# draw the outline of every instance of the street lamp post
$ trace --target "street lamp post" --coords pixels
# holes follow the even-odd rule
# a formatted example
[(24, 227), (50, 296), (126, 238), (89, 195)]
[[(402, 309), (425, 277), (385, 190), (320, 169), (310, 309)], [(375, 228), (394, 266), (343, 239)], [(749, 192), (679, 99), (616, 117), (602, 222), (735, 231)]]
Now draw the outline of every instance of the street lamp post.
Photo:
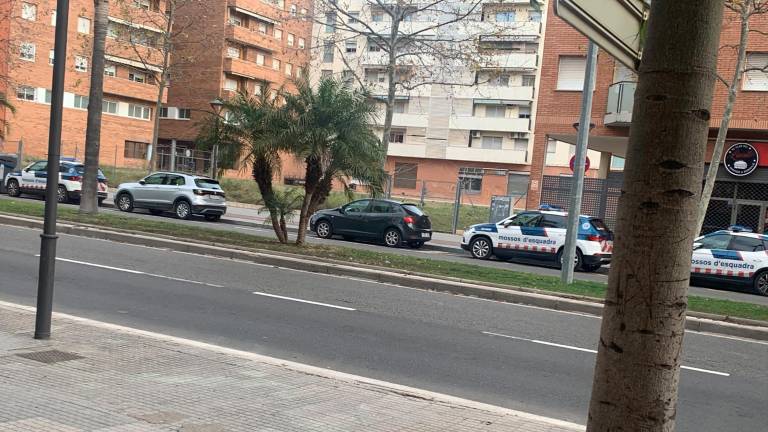
[(215, 135), (217, 138), (217, 142), (214, 144), (211, 155), (212, 176), (213, 180), (217, 178), (217, 174), (219, 161), (218, 154), (218, 139), (219, 129), (220, 113), (224, 104), (224, 103), (221, 99), (217, 97), (209, 103), (214, 112), (216, 116), (215, 131)]
[(62, 125), (63, 97), (65, 74), (69, 4), (69, 0), (57, 0), (57, 13), (56, 22), (50, 122), (49, 131), (48, 156), (45, 202), (45, 214), (43, 234), (41, 236), (41, 245), (37, 299), (36, 320), (34, 339), (50, 339), (57, 237), (56, 232), (58, 179)]

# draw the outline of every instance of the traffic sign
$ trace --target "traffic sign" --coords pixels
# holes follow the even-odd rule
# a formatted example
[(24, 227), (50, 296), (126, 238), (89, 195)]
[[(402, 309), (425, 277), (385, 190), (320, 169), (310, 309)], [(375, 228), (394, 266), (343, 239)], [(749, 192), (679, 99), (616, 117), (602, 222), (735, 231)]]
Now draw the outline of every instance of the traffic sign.
[(642, 54), (643, 46), (643, 26), (647, 19), (650, 6), (650, 0), (555, 0), (555, 14), (610, 54), (617, 60), (633, 70), (637, 71)]
[[(589, 170), (591, 166), (591, 162), (588, 156), (585, 159), (585, 172)], [(569, 165), (572, 172), (574, 171), (574, 167), (576, 158), (575, 154), (570, 160), (570, 161)]]

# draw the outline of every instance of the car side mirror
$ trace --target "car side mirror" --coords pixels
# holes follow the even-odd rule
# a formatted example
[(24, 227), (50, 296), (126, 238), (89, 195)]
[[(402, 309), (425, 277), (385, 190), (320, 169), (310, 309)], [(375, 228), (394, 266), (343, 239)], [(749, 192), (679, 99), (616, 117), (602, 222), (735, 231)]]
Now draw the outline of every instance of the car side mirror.
[(702, 245), (701, 243), (694, 243), (693, 246), (693, 250), (701, 249)]
[(30, 168), (26, 168), (22, 171), (26, 172), (30, 172)]
[(143, 186), (144, 185), (147, 183), (143, 180), (139, 180), (139, 182), (138, 183)]
[(344, 206), (340, 207), (339, 207), (338, 211), (340, 212), (338, 213), (345, 214), (346, 212), (346, 210)]

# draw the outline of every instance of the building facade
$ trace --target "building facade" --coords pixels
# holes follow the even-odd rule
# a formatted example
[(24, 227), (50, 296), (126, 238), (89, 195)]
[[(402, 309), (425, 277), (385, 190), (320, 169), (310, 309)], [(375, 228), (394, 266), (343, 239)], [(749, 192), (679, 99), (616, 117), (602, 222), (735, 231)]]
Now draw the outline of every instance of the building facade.
[(311, 23), (310, 0), (225, 0), (188, 2), (179, 7), (176, 39), (181, 42), (172, 59), (173, 78), (168, 94), (168, 102), (161, 115), (160, 139), (158, 143), (161, 167), (170, 169), (172, 153), (175, 169), (201, 170), (200, 164), (211, 160), (209, 155), (196, 149), (195, 140), (199, 131), (199, 124), (214, 113), (211, 101), (218, 99), (226, 100), (241, 92), (258, 93), (266, 82), (273, 89), (284, 87), (290, 91), (292, 80), (302, 75), (307, 64)]
[[(109, 19), (109, 30), (106, 45), (106, 59), (100, 160), (102, 165), (143, 165), (152, 135), (155, 102), (158, 94), (154, 81), (159, 70), (148, 59), (158, 58), (157, 35), (163, 31), (153, 25), (162, 15), (164, 0), (140, 0), (111, 5)], [(15, 114), (8, 108), (0, 109), (4, 137), (0, 152), (16, 153), (20, 140), (23, 144), (24, 158), (41, 158), (47, 156), (56, 12), (56, 0), (4, 1), (0, 13), (0, 70), (2, 90), (15, 108)], [(89, 0), (72, 0), (70, 4), (61, 156), (83, 158), (84, 153), (87, 109), (90, 86), (94, 4)]]
[[(759, 32), (768, 31), (768, 15), (754, 15), (749, 25), (756, 31), (751, 33), (747, 53), (748, 68), (753, 69), (746, 73), (739, 88), (725, 147), (724, 160), (717, 161), (718, 179), (705, 223), (704, 232), (740, 223), (762, 232), (766, 227), (768, 192), (768, 74), (764, 70), (768, 65), (768, 38)], [(569, 180), (553, 178), (547, 170), (547, 151), (553, 149), (574, 148), (576, 132), (572, 125), (579, 121), (581, 91), (586, 60), (587, 39), (554, 15), (550, 4), (541, 68), (541, 77), (527, 206), (532, 209), (540, 204), (565, 204), (562, 187)], [(593, 181), (594, 190), (586, 190), (583, 212), (596, 212), (610, 222), (614, 216), (622, 179), (621, 170), (626, 152), (637, 78), (634, 73), (602, 51), (598, 57), (596, 84), (591, 120), (594, 127), (590, 134), (589, 149), (602, 155), (597, 164), (599, 179)], [(727, 12), (723, 22), (718, 63), (718, 74), (728, 79), (733, 76), (736, 60), (736, 46), (739, 40), (739, 20), (733, 13)], [(713, 146), (723, 115), (728, 88), (718, 81), (712, 108), (707, 170)], [(746, 166), (746, 170), (739, 171), (739, 164)]]

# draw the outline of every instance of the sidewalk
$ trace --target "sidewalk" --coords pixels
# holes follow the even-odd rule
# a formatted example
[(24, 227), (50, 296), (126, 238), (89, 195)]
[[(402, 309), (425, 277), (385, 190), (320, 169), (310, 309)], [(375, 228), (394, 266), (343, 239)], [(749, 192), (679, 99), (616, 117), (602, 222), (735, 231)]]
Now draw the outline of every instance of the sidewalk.
[(158, 431), (206, 432), (233, 431), (408, 431), (445, 431), (564, 432), (584, 429), (576, 425), (441, 395), (229, 349), (57, 314), (54, 318), (53, 339), (49, 341), (33, 341), (34, 314), (30, 309), (0, 303), (0, 387), (5, 397), (0, 398), (0, 431), (74, 432), (79, 431), (119, 432)]

